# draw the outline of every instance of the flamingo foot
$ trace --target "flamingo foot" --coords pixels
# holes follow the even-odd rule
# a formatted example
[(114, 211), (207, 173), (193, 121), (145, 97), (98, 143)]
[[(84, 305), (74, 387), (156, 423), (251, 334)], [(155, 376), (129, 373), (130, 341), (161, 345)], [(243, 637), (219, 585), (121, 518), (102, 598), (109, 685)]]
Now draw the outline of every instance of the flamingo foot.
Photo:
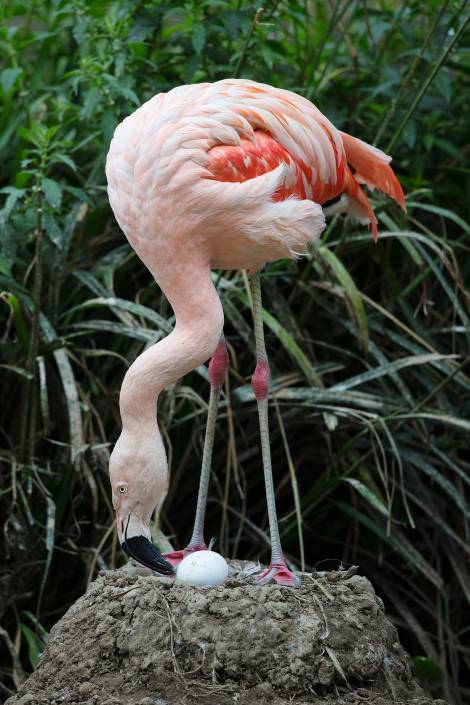
[(264, 585), (274, 581), (279, 585), (289, 587), (299, 587), (301, 582), (299, 577), (287, 568), (287, 566), (284, 561), (279, 562), (271, 562), (268, 568), (260, 575), (256, 576), (255, 581), (257, 585)]
[(189, 545), (185, 548), (183, 550), (179, 550), (163, 554), (165, 559), (174, 567), (178, 566), (181, 561), (188, 555), (194, 552), (202, 550), (207, 550), (205, 543), (201, 543), (194, 546)]

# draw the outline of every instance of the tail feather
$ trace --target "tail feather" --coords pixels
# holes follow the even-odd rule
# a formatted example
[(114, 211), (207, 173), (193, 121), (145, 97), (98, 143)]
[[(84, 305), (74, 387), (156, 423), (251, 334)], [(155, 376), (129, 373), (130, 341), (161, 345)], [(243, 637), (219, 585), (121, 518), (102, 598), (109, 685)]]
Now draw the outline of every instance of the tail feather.
[(377, 188), (384, 193), (392, 198), (406, 211), (404, 196), (402, 188), (392, 169), (389, 165), (391, 157), (375, 147), (346, 133), (340, 132), (345, 150), (348, 163), (353, 169), (355, 177), (359, 182), (362, 182), (370, 188)]
[(374, 240), (378, 240), (378, 222), (368, 198), (366, 194), (360, 186), (358, 181), (348, 168), (345, 173), (345, 180), (344, 189), (348, 198), (347, 203), (348, 203), (346, 211), (349, 215), (365, 224), (370, 224)]

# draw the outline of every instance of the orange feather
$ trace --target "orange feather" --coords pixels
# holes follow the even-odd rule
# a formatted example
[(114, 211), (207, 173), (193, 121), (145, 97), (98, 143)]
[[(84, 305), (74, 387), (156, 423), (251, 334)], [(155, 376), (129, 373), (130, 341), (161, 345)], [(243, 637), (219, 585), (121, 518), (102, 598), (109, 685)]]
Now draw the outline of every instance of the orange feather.
[(315, 165), (309, 165), (300, 159), (294, 157), (268, 133), (259, 129), (254, 131), (255, 141), (242, 138), (239, 145), (218, 145), (209, 150), (209, 163), (208, 168), (214, 179), (223, 182), (243, 182), (274, 170), (282, 163), (295, 165), (297, 177), (293, 183), (281, 186), (273, 197), (273, 201), (280, 201), (292, 197), (312, 200), (320, 205), (344, 193), (349, 197), (349, 206), (347, 212), (356, 217), (369, 221), (374, 240), (378, 239), (378, 222), (368, 198), (360, 184), (365, 184), (371, 189), (376, 188), (394, 199), (406, 211), (403, 190), (389, 163), (392, 159), (376, 148), (343, 132), (340, 132), (344, 148), (343, 154), (338, 156), (334, 141), (324, 127), (336, 155), (336, 180), (324, 183), (317, 177)]

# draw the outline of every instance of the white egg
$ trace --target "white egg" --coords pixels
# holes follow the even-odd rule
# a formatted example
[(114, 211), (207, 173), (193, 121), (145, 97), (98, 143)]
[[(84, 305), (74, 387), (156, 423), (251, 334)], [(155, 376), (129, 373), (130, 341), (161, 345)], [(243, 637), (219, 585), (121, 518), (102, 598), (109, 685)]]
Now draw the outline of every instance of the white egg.
[(222, 585), (228, 577), (228, 565), (224, 558), (219, 554), (213, 551), (207, 550), (197, 551), (186, 556), (177, 567), (176, 578), (181, 581), (195, 586), (215, 586)]

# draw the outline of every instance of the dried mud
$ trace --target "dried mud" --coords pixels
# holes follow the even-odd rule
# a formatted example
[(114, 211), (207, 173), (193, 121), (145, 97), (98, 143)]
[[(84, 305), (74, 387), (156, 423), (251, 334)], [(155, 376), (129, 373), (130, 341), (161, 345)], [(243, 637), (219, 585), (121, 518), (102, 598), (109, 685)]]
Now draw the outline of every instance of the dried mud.
[(8, 705), (246, 705), (332, 705), (375, 704), (430, 705), (433, 701), (426, 697), (411, 676), (408, 656), (400, 645), (396, 629), (385, 617), (382, 603), (366, 578), (345, 571), (313, 576), (304, 573), (299, 590), (253, 585), (253, 564), (232, 561), (228, 583), (219, 588), (193, 588), (165, 578), (158, 578), (129, 564), (120, 570), (102, 572), (87, 591), (52, 629), (48, 646), (33, 674), (16, 695), (7, 701)]

